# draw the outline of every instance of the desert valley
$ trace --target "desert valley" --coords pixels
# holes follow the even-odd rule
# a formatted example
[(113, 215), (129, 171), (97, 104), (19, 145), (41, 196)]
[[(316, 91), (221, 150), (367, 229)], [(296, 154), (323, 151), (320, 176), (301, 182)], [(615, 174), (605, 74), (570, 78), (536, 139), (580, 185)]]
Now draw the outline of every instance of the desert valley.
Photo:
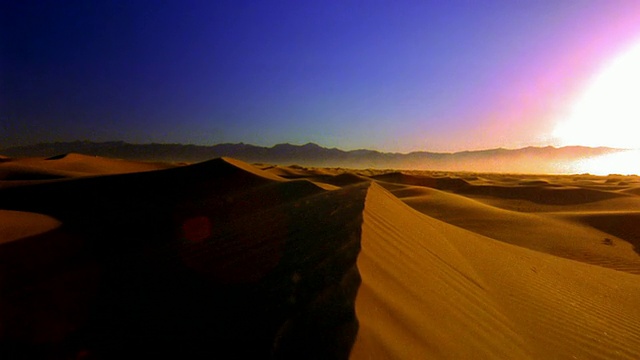
[(96, 359), (126, 358), (171, 355), (175, 358), (209, 358), (231, 353), (236, 358), (342, 358), (365, 359), (453, 358), (496, 359), (640, 359), (640, 176), (555, 175), (322, 168), (247, 163), (227, 157), (191, 164), (131, 161), (71, 153), (47, 158), (1, 158), (0, 167), (0, 352), (1, 358)]

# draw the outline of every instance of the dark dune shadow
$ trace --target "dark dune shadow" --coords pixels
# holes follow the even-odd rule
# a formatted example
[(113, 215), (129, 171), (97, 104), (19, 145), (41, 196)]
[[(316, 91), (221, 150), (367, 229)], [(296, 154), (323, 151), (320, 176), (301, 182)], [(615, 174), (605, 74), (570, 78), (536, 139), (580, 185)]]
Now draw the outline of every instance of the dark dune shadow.
[(459, 178), (443, 177), (435, 177), (420, 175), (411, 175), (398, 172), (393, 172), (385, 174), (372, 176), (372, 178), (376, 180), (407, 185), (428, 187), (443, 190), (454, 190), (468, 187), (470, 184), (466, 181)]
[(589, 214), (581, 217), (581, 221), (597, 229), (615, 236), (628, 242), (634, 246), (634, 251), (640, 255), (640, 213), (621, 213), (619, 214)]
[(329, 184), (341, 187), (351, 185), (372, 181), (365, 177), (364, 177), (349, 173), (344, 173), (337, 175), (330, 175), (316, 176), (310, 177), (310, 179)]
[(618, 193), (584, 188), (572, 188), (541, 186), (507, 186), (485, 185), (463, 187), (454, 191), (464, 195), (494, 197), (506, 199), (517, 199), (530, 201), (537, 204), (554, 205), (575, 205), (595, 202), (624, 196), (626, 195)]
[(44, 160), (60, 160), (65, 158), (70, 154), (66, 153), (63, 153), (65, 154), (61, 154), (49, 157)]
[[(80, 280), (68, 282), (40, 281), (44, 290), (28, 291), (34, 283), (3, 269), (2, 276), (13, 284), (11, 293), (5, 291), (6, 282), (0, 283), (0, 302), (13, 301), (18, 307), (16, 321), (2, 324), (6, 331), (0, 334), (0, 355), (33, 354), (41, 358), (73, 358), (81, 355), (101, 359), (159, 356), (178, 358), (215, 358), (230, 353), (233, 358), (347, 358), (357, 331), (354, 303), (360, 280), (355, 264), (360, 247), (360, 228), (367, 183), (333, 191), (324, 191), (307, 181), (278, 182), (263, 178), (218, 159), (206, 163), (155, 172), (87, 178), (0, 189), (0, 208), (38, 212), (59, 218), (73, 242), (62, 254), (73, 254), (73, 261), (58, 260), (30, 265), (31, 277), (44, 279), (59, 274)], [(21, 239), (12, 246), (23, 247), (15, 258), (21, 263), (43, 251), (41, 246), (26, 246), (33, 240)], [(49, 318), (49, 312), (26, 315), (37, 297), (42, 306), (52, 308), (62, 304), (63, 319)], [(27, 329), (11, 338), (21, 320), (29, 320)], [(58, 332), (35, 336), (44, 327), (54, 327)], [(55, 300), (41, 294), (47, 291), (61, 293)], [(10, 294), (18, 294), (27, 301), (16, 303)], [(46, 240), (56, 244), (56, 237)]]

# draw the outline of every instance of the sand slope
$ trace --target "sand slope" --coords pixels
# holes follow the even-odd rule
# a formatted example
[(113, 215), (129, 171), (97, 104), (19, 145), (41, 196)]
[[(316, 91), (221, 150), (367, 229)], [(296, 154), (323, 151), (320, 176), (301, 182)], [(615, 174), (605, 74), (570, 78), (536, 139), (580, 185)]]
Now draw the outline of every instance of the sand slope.
[(395, 358), (640, 359), (640, 260), (638, 239), (639, 179), (635, 177), (558, 176), (303, 168), (247, 164), (227, 157), (184, 166), (138, 163), (70, 154), (49, 159), (6, 159), (0, 167), (0, 358), (215, 358), (227, 353), (239, 358), (310, 359)]
[(11, 187), (0, 190), (0, 208), (22, 211), (36, 211), (62, 221), (63, 232), (34, 238), (19, 236), (1, 248), (2, 259), (14, 258), (10, 267), (0, 267), (0, 357), (72, 358), (89, 355), (100, 358), (163, 356), (209, 358), (231, 353), (240, 358), (346, 358), (357, 330), (353, 302), (360, 278), (354, 263), (359, 250), (360, 228), (367, 183), (328, 191), (306, 180), (288, 181), (236, 160), (223, 158), (189, 166), (157, 171), (71, 179)]
[(636, 358), (640, 355), (640, 338), (637, 331), (640, 327), (640, 281), (637, 276), (569, 260), (491, 240), (415, 212), (379, 186), (373, 185), (369, 191), (365, 205), (361, 251), (357, 263), (363, 281), (356, 299), (356, 312), (361, 327), (352, 352), (352, 358)]
[[(394, 189), (395, 194), (399, 195), (406, 204), (423, 213), (451, 224), (497, 240), (558, 256), (633, 273), (640, 274), (640, 258), (631, 243), (606, 232), (576, 221), (571, 221), (544, 213), (520, 212), (498, 208), (466, 197), (434, 189), (417, 188)], [(616, 238), (617, 246), (608, 246), (602, 242), (607, 238)]]
[(33, 213), (14, 211), (0, 210), (0, 243), (8, 242), (45, 233), (56, 229), (62, 224), (55, 219), (48, 216)]
[(40, 158), (11, 159), (0, 162), (0, 180), (41, 180), (96, 175), (116, 174), (149, 171), (170, 168), (175, 166), (167, 163), (156, 163), (133, 161), (114, 159), (71, 153), (44, 159)]

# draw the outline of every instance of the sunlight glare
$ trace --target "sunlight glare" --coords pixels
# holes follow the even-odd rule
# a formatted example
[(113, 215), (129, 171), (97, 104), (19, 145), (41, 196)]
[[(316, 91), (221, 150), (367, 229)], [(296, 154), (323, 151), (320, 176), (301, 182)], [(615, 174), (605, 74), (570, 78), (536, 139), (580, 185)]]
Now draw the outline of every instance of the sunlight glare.
[(604, 146), (633, 149), (640, 148), (640, 84), (640, 42), (638, 44), (612, 61), (600, 74), (595, 77), (581, 97), (574, 105), (570, 112), (567, 120), (558, 124), (555, 129), (553, 134), (563, 145)]
[(595, 175), (607, 175), (611, 174), (632, 175), (640, 175), (640, 150), (629, 150), (600, 156), (579, 161), (576, 167), (577, 173), (589, 173)]

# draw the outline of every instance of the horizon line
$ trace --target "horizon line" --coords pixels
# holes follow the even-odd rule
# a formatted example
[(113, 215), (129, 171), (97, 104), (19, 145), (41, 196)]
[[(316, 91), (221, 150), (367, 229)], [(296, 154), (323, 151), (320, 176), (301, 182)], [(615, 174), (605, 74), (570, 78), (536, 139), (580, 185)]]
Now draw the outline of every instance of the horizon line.
[(539, 149), (550, 148), (555, 149), (572, 148), (603, 149), (619, 151), (629, 151), (640, 150), (640, 148), (620, 148), (605, 146), (565, 145), (561, 146), (547, 145), (535, 146), (531, 145), (514, 148), (506, 147), (485, 148), (481, 149), (450, 151), (416, 150), (407, 152), (391, 151), (385, 151), (367, 148), (360, 148), (349, 150), (336, 147), (329, 147), (311, 141), (303, 144), (298, 144), (287, 142), (274, 144), (270, 146), (241, 142), (221, 142), (207, 145), (203, 144), (184, 143), (174, 142), (130, 142), (122, 140), (114, 140), (98, 141), (86, 140), (57, 141), (41, 142), (25, 145), (16, 145), (0, 148), (1, 151), (19, 148), (24, 148), (41, 146), (45, 145), (62, 144), (82, 143), (91, 144), (109, 144), (109, 143), (130, 145), (143, 146), (157, 145), (166, 146), (170, 145), (185, 146), (210, 147), (225, 145), (244, 145), (262, 148), (274, 148), (278, 146), (286, 145), (300, 147), (312, 145), (328, 150), (336, 150), (345, 152), (362, 151), (370, 151), (389, 154), (409, 155), (415, 153), (450, 154), (455, 154), (473, 152), (480, 152), (500, 150), (514, 151), (526, 149)]

